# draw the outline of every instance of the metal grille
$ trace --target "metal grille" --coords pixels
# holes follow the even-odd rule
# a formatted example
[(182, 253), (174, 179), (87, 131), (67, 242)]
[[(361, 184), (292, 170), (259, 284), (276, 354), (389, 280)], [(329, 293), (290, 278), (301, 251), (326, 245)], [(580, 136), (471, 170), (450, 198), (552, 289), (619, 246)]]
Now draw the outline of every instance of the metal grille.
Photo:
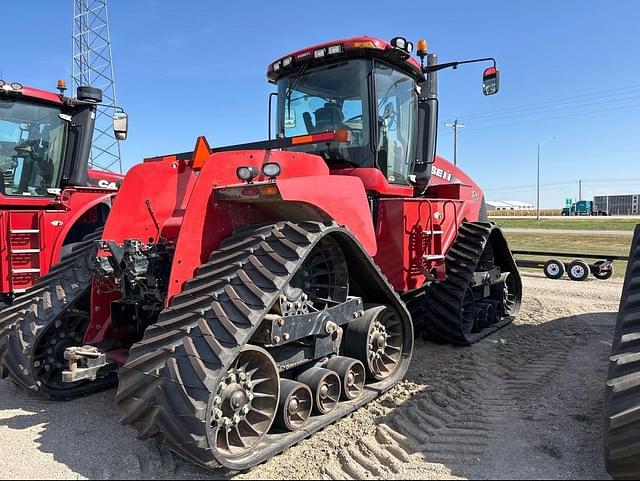
[[(72, 81), (73, 93), (80, 86), (89, 86), (102, 89), (103, 93), (103, 104), (116, 107), (116, 93), (107, 8), (107, 0), (74, 0), (73, 35), (73, 58)], [(113, 108), (98, 108), (90, 160), (90, 166), (105, 169), (117, 169), (122, 172), (120, 145), (113, 134), (112, 125), (112, 118)]]

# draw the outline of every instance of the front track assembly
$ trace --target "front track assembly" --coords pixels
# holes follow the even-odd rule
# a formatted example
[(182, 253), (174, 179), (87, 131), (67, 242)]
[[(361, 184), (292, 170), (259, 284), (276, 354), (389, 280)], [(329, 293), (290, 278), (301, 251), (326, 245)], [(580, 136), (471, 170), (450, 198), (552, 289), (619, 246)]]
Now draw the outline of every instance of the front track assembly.
[(236, 233), (197, 272), (132, 349), (127, 363), (120, 371), (120, 384), (116, 400), (124, 412), (123, 422), (136, 428), (141, 438), (158, 436), (172, 451), (207, 468), (222, 466), (238, 471), (264, 461), (369, 402), (399, 382), (406, 373), (413, 348), (413, 331), (409, 313), (389, 283), (352, 235), (335, 224), (281, 222)]

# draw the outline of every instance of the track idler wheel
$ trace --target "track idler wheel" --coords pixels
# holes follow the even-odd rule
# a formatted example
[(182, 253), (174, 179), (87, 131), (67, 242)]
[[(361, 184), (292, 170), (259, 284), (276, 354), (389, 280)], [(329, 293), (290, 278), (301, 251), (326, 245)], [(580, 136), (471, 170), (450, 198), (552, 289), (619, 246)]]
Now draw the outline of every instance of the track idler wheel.
[(503, 316), (515, 316), (518, 310), (517, 281), (515, 276), (511, 273), (507, 273), (503, 275), (504, 279), (503, 304)]
[(404, 340), (404, 331), (400, 317), (392, 308), (385, 306), (378, 306), (366, 310), (360, 318), (349, 323), (346, 329), (344, 347), (345, 355), (358, 359), (364, 364), (369, 379), (380, 381), (385, 379), (393, 374), (400, 364)]
[(277, 416), (274, 424), (283, 430), (288, 431), (296, 431), (304, 427), (309, 420), (313, 406), (313, 396), (310, 388), (306, 384), (286, 379), (280, 381), (280, 398)]
[(210, 397), (210, 420), (207, 427), (209, 442), (220, 457), (233, 458), (245, 456), (265, 437), (275, 419), (280, 395), (280, 383), (278, 369), (271, 356), (263, 349), (255, 346), (247, 345), (242, 350), (219, 383), (216, 390)]
[(341, 356), (337, 356), (330, 359), (327, 364), (326, 368), (337, 373), (341, 379), (342, 389), (342, 399), (346, 401), (354, 400), (359, 398), (363, 392), (366, 379), (365, 368), (361, 361), (355, 359)]
[(309, 369), (298, 376), (297, 380), (310, 388), (314, 396), (314, 412), (321, 415), (329, 413), (336, 408), (340, 398), (341, 392), (341, 384), (339, 376), (331, 370), (315, 367)]

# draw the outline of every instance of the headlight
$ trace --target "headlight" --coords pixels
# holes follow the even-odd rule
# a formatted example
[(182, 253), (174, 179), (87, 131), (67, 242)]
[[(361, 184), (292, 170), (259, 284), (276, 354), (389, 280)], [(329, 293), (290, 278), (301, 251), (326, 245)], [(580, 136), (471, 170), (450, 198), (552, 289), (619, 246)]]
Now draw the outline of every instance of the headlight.
[(281, 173), (281, 167), (278, 163), (272, 162), (268, 163), (265, 163), (262, 167), (262, 172), (265, 176), (270, 178), (274, 178), (280, 175)]
[(236, 173), (239, 180), (246, 182), (250, 182), (258, 175), (258, 171), (255, 167), (251, 166), (244, 166), (237, 168)]

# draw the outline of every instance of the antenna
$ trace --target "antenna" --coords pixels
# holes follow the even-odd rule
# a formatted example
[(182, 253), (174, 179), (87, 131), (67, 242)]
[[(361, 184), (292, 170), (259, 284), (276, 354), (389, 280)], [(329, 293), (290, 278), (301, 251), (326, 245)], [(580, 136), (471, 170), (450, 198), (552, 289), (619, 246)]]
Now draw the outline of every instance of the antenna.
[[(107, 7), (107, 0), (74, 0), (73, 27), (73, 53), (72, 88), (75, 93), (79, 86), (89, 86), (102, 89), (103, 94), (103, 104), (113, 107), (117, 106), (116, 99), (116, 93)], [(122, 165), (119, 141), (115, 138), (112, 128), (112, 108), (98, 108), (89, 165), (107, 170), (117, 165), (119, 172), (122, 172)]]

